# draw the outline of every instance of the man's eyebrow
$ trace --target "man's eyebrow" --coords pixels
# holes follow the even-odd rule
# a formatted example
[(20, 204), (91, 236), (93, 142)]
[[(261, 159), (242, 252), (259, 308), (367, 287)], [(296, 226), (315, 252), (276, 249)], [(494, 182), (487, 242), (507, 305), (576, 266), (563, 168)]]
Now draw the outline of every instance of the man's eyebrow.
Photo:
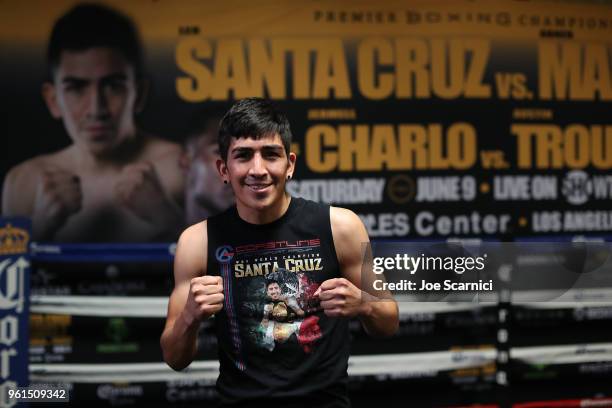
[[(121, 81), (127, 81), (127, 76), (123, 73), (112, 73), (112, 74), (105, 76), (100, 79), (102, 82)], [(67, 76), (62, 79), (62, 83), (73, 83), (84, 84), (92, 81), (92, 78), (87, 78), (72, 76)]]
[(123, 73), (114, 73), (112, 74), (111, 74), (102, 78), (101, 77), (101, 81), (126, 81), (127, 79), (127, 75)]
[(280, 151), (284, 150), (284, 147), (279, 145), (266, 145), (262, 147), (262, 150), (273, 151)]
[(75, 84), (85, 84), (91, 81), (89, 79), (71, 76), (67, 76), (63, 78), (62, 79), (62, 83)]
[[(285, 150), (283, 149), (285, 148), (279, 145), (265, 145), (261, 147), (262, 152), (263, 151), (268, 151), (268, 152), (272, 151), (276, 152)], [(250, 147), (237, 147), (233, 149), (232, 149), (231, 153), (245, 153), (252, 152), (254, 149)]]
[(248, 147), (234, 147), (231, 152), (232, 154), (237, 153), (245, 153), (252, 152), (253, 150), (252, 148)]

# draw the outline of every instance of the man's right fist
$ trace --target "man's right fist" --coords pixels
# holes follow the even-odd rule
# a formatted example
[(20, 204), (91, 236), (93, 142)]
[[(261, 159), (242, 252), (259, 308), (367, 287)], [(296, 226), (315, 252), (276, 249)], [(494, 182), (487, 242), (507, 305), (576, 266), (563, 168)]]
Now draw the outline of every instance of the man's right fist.
[(83, 198), (79, 176), (64, 170), (57, 168), (49, 168), (44, 171), (38, 181), (32, 218), (34, 229), (40, 231), (41, 235), (53, 235), (58, 229), (62, 227), (70, 216), (81, 210)]
[(218, 312), (223, 308), (224, 297), (223, 290), (223, 279), (219, 276), (212, 276), (207, 275), (191, 279), (190, 284), (189, 293), (185, 309), (189, 320), (202, 320), (209, 317)]

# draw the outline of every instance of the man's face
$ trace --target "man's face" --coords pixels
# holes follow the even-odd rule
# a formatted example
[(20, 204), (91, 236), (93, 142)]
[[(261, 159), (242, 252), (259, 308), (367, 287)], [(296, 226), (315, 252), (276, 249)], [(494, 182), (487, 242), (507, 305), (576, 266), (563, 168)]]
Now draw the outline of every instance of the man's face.
[(219, 148), (213, 133), (205, 133), (191, 140), (186, 147), (189, 160), (187, 178), (187, 185), (191, 192), (193, 197), (201, 207), (214, 211), (221, 211), (233, 204), (234, 198), (232, 190), (230, 186), (223, 183), (216, 169), (216, 162), (220, 159)]
[(81, 51), (62, 51), (59, 64), (54, 73), (53, 84), (46, 83), (43, 89), (45, 98), (53, 116), (62, 119), (67, 132), (74, 143), (95, 155), (108, 153), (135, 132), (134, 121), (134, 113), (137, 100), (137, 86), (133, 67), (118, 50), (106, 47), (96, 47)]
[(228, 151), (226, 163), (217, 162), (221, 172), (230, 182), (237, 202), (248, 208), (256, 210), (263, 210), (279, 202), (284, 195), (287, 176), (293, 173), (294, 166), (296, 158), (294, 152), (287, 156), (279, 134), (270, 135), (257, 140), (250, 138), (232, 138)]
[(273, 300), (278, 300), (280, 297), (281, 292), (280, 289), (279, 285), (276, 283), (272, 283), (268, 285), (267, 290), (267, 296)]

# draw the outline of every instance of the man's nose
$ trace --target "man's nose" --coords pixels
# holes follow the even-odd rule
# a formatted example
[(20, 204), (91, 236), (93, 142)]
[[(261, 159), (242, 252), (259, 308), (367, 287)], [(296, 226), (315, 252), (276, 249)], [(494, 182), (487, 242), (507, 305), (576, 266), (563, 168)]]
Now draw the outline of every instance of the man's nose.
[(89, 115), (93, 118), (103, 118), (107, 116), (109, 112), (108, 109), (108, 103), (107, 96), (105, 90), (102, 86), (94, 86), (91, 93), (90, 97), (89, 106)]
[(262, 157), (261, 154), (257, 153), (253, 156), (253, 158), (249, 171), (250, 175), (257, 177), (262, 177), (266, 175), (267, 170), (265, 166), (265, 162)]

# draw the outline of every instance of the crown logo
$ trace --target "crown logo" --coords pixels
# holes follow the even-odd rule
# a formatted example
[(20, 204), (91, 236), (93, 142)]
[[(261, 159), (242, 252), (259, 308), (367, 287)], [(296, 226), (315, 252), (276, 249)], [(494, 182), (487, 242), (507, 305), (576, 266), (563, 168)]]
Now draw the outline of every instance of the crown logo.
[(14, 227), (9, 222), (4, 228), (0, 228), (0, 255), (17, 254), (26, 253), (28, 249), (29, 235), (27, 231), (23, 229)]

